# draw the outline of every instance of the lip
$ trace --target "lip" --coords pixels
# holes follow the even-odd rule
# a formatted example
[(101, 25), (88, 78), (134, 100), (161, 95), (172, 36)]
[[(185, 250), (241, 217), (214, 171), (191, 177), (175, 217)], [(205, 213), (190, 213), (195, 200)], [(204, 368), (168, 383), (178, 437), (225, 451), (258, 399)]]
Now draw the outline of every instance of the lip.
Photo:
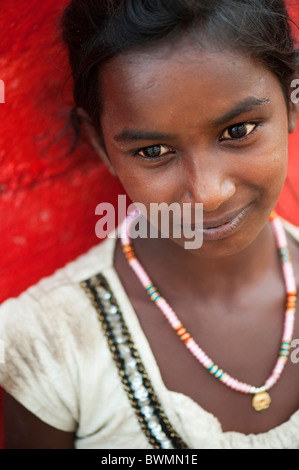
[(245, 219), (253, 203), (252, 202), (246, 206), (246, 207), (222, 216), (218, 219), (208, 220), (204, 219), (202, 227), (198, 227), (194, 224), (190, 227), (192, 231), (197, 230), (201, 230), (203, 234), (203, 240), (218, 240), (227, 237), (237, 231)]

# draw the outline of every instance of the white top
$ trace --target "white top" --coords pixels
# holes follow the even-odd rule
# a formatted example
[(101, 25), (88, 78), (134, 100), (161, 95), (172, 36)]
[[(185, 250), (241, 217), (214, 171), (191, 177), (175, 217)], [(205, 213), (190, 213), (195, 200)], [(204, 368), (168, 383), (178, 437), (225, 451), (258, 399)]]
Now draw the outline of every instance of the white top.
[[(150, 449), (154, 447), (153, 438), (164, 448), (171, 447), (171, 438), (161, 423), (161, 415), (157, 417), (156, 412), (158, 405), (153, 402), (146, 382), (141, 383), (140, 378), (148, 376), (166, 419), (190, 449), (239, 449), (252, 448), (290, 449), (299, 448), (299, 410), (286, 422), (265, 433), (245, 435), (237, 432), (223, 432), (219, 420), (185, 395), (167, 390), (163, 382), (155, 359), (130, 301), (113, 266), (114, 251), (116, 238), (109, 238), (79, 258), (29, 289), (17, 298), (5, 301), (0, 308), (0, 339), (5, 343), (5, 362), (0, 365), (0, 383), (7, 392), (42, 420), (52, 426), (65, 431), (76, 431), (75, 448), (119, 449)], [(102, 274), (109, 284), (138, 351), (142, 364), (137, 371), (138, 359), (133, 357), (124, 333), (115, 319), (115, 306), (102, 286), (99, 290), (111, 312), (106, 318), (106, 326), (112, 325), (115, 336), (110, 336), (110, 342), (123, 357), (122, 380), (126, 377), (131, 388), (131, 402), (125, 390), (95, 309), (81, 282), (98, 274)], [(299, 241), (299, 229), (289, 226), (295, 236)], [(143, 430), (138, 421), (136, 413), (143, 417)], [(97, 282), (98, 278), (94, 278), (89, 287)]]

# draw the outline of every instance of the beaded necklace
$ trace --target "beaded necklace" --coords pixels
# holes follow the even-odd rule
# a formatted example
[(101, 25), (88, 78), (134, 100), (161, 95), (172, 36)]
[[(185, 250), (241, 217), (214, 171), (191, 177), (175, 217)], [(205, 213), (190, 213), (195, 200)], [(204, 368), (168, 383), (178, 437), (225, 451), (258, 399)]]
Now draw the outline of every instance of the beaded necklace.
[(257, 411), (262, 411), (268, 408), (271, 402), (270, 394), (267, 391), (275, 385), (279, 378), (284, 368), (288, 358), (293, 334), (296, 305), (296, 286), (293, 269), (289, 253), (285, 231), (276, 213), (273, 211), (270, 217), (282, 265), (283, 276), (286, 289), (286, 307), (281, 345), (277, 360), (270, 376), (262, 387), (256, 387), (240, 381), (232, 377), (212, 361), (198, 345), (186, 330), (175, 313), (163, 297), (159, 293), (146, 272), (136, 257), (132, 247), (129, 235), (130, 224), (140, 215), (139, 211), (135, 211), (135, 213), (128, 215), (121, 226), (120, 235), (123, 251), (127, 259), (130, 266), (135, 273), (151, 299), (159, 308), (179, 337), (185, 344), (187, 348), (202, 366), (204, 366), (213, 376), (229, 387), (242, 393), (253, 395), (252, 404), (253, 408)]

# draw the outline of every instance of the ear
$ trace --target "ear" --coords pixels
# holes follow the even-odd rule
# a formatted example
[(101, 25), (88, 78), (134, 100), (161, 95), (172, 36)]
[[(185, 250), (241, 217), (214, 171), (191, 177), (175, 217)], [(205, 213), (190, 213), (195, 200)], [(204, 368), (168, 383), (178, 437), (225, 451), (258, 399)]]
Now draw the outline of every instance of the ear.
[(295, 79), (294, 81), (293, 79), (291, 86), (291, 90), (289, 102), (289, 106), (288, 115), (289, 125), (288, 127), (289, 133), (293, 133), (296, 129), (298, 120), (299, 106), (299, 80)]
[(107, 153), (103, 140), (96, 130), (90, 118), (86, 112), (83, 108), (78, 108), (77, 111), (78, 114), (81, 118), (84, 124), (84, 126), (92, 146), (103, 162), (108, 168), (110, 172), (113, 176), (117, 176), (116, 172)]

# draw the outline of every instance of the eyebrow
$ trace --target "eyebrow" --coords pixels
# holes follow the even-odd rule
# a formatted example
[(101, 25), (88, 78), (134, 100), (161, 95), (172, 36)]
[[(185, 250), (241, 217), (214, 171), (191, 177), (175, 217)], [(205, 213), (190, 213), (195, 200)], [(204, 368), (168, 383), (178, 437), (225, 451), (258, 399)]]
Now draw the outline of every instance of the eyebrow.
[(114, 140), (117, 142), (123, 142), (121, 143), (129, 142), (127, 143), (142, 140), (156, 140), (163, 139), (161, 140), (174, 139), (175, 137), (176, 136), (167, 134), (156, 132), (149, 132), (140, 130), (128, 129), (127, 129), (114, 136)]
[[(270, 103), (270, 98), (264, 98), (248, 97), (243, 101), (237, 104), (236, 107), (227, 113), (212, 121), (213, 126), (219, 126), (246, 112), (248, 112), (256, 108), (265, 106)], [(152, 131), (154, 132), (150, 132), (141, 130), (131, 129), (125, 129), (119, 133), (114, 136), (114, 141), (122, 143), (128, 143), (137, 141), (148, 140), (169, 140), (177, 138), (175, 135), (168, 134)]]
[(242, 113), (248, 112), (256, 108), (264, 107), (270, 104), (270, 98), (257, 98), (252, 96), (247, 98), (243, 101), (237, 104), (236, 107), (227, 113), (212, 121), (215, 127), (230, 121), (239, 115), (244, 114)]

